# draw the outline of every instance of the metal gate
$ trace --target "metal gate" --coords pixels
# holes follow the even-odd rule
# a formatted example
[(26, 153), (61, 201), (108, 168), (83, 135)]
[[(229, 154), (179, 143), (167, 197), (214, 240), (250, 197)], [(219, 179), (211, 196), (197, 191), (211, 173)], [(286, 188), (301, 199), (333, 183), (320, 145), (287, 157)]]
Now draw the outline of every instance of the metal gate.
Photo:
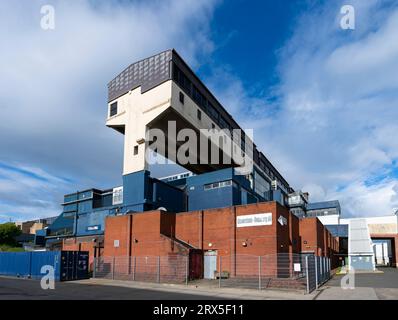
[(305, 258), (306, 277), (307, 285), (307, 293), (309, 293), (317, 289), (318, 283), (316, 265), (316, 258), (318, 258), (314, 255), (306, 255)]
[(330, 259), (326, 257), (314, 256), (316, 255), (305, 255), (304, 259), (305, 259), (306, 276), (307, 286), (307, 292), (310, 293), (329, 280), (331, 276), (331, 270)]
[(204, 254), (204, 278), (207, 279), (214, 279), (215, 277), (215, 272), (217, 269), (217, 252), (215, 251), (206, 251)]

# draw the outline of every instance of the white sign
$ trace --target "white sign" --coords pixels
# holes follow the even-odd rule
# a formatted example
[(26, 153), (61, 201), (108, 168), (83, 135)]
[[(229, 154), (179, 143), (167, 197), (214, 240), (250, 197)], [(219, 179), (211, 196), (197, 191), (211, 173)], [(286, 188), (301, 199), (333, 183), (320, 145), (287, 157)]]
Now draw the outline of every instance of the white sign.
[(279, 216), (278, 221), (282, 226), (285, 225), (287, 225), (287, 219), (285, 217), (281, 216)]
[(261, 213), (259, 214), (248, 215), (238, 216), (236, 217), (236, 221), (237, 227), (246, 227), (255, 226), (268, 225), (272, 225), (272, 213)]
[(294, 271), (297, 272), (301, 272), (301, 264), (299, 263), (294, 263)]
[(123, 186), (121, 187), (113, 188), (113, 190), (112, 205), (124, 204), (123, 203)]
[(115, 248), (119, 247), (119, 240), (114, 240), (114, 246)]

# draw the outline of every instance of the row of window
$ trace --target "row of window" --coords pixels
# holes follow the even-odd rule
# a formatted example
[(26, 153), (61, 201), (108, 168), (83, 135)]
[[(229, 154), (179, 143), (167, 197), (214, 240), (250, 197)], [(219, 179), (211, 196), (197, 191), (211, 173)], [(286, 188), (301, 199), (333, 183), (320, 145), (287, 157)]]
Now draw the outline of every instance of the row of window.
[(307, 211), (307, 216), (310, 217), (324, 216), (329, 215), (333, 215), (338, 214), (338, 212), (335, 208), (331, 208), (326, 210), (325, 209), (317, 210), (312, 210), (308, 212)]
[(161, 178), (160, 179), (160, 180), (165, 181), (173, 181), (181, 179), (190, 177), (194, 175), (194, 174), (190, 172), (185, 172), (187, 173), (177, 174), (172, 176)]
[(224, 181), (213, 183), (208, 184), (204, 185), (204, 190), (208, 190), (220, 188), (230, 186), (232, 186), (232, 180), (226, 180), (228, 181)]
[(264, 178), (255, 170), (254, 173), (254, 190), (257, 194), (266, 199), (270, 198), (269, 197), (269, 193), (271, 189), (271, 184)]
[[(218, 124), (221, 129), (228, 129), (232, 132), (232, 127), (228, 121), (223, 117), (220, 114), (210, 101), (203, 95), (200, 92), (182, 71), (174, 64), (173, 67), (173, 79), (202, 109), (206, 111), (210, 118)], [(269, 168), (261, 158), (260, 154), (263, 155), (257, 151), (258, 162), (256, 161), (259, 165), (272, 180), (276, 179), (276, 174)], [(245, 136), (246, 135), (242, 134), (241, 141), (241, 148), (244, 153), (245, 151)], [(180, 101), (183, 105), (184, 101), (183, 93), (180, 93)], [(197, 113), (197, 118), (201, 121), (201, 112), (199, 109)], [(287, 186), (284, 187), (288, 188)]]
[[(196, 103), (208, 114), (210, 118), (218, 124), (220, 128), (232, 130), (232, 127), (226, 119), (224, 119), (210, 101), (208, 101), (204, 95), (200, 91), (174, 63), (173, 68), (173, 79), (188, 95)], [(180, 93), (180, 102), (183, 103), (184, 99)], [(198, 112), (198, 118), (201, 119), (200, 109)]]

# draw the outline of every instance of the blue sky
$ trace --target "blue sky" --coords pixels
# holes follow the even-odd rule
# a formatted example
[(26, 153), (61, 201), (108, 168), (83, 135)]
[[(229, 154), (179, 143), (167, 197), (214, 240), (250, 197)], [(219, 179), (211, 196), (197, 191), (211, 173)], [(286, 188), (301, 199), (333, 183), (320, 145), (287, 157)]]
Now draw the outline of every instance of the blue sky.
[[(0, 35), (6, 45), (0, 52), (0, 106), (2, 113), (0, 130), (0, 221), (31, 219), (59, 214), (63, 194), (90, 187), (106, 188), (121, 184), (123, 136), (105, 127), (106, 107), (106, 83), (125, 67), (134, 61), (168, 48), (175, 48), (194, 69), (222, 103), (246, 129), (254, 129), (254, 140), (295, 189), (308, 190), (312, 201), (339, 199), (345, 216), (386, 215), (398, 206), (398, 108), (398, 3), (390, 0), (350, 1), (356, 11), (356, 30), (342, 30), (339, 25), (342, 1), (254, 1), (232, 0), (180, 1), (176, 0), (154, 1), (38, 1), (7, 0), (0, 3)], [(40, 27), (40, 9), (43, 4), (54, 4), (56, 16), (56, 30), (44, 32)], [(164, 168), (165, 174), (175, 169)]]

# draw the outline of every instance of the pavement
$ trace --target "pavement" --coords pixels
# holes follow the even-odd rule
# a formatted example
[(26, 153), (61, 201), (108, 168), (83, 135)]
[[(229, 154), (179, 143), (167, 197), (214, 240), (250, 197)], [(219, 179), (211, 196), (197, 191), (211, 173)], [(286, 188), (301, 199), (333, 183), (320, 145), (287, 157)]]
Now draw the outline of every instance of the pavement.
[(42, 290), (40, 284), (40, 280), (9, 278), (0, 277), (0, 300), (73, 300), (77, 299), (82, 300), (102, 300), (106, 299), (117, 300), (222, 300), (226, 299), (231, 300), (278, 300), (282, 299), (301, 300), (310, 300), (314, 298), (315, 294), (305, 295), (303, 293), (279, 291), (280, 290), (266, 290), (260, 291), (251, 289), (223, 288), (217, 288), (207, 286), (203, 287), (191, 285), (181, 285), (148, 283), (128, 281), (100, 279), (91, 279), (69, 282), (56, 282), (55, 290)]
[(341, 283), (345, 275), (336, 275), (323, 286), (320, 289), (315, 299), (318, 300), (398, 300), (398, 269), (394, 268), (380, 268), (378, 273), (361, 273), (355, 274), (353, 289), (341, 289)]
[(163, 284), (142, 282), (102, 279), (89, 279), (75, 282), (77, 284), (88, 285), (114, 286), (133, 289), (154, 290), (165, 293), (170, 292), (178, 292), (185, 295), (197, 296), (201, 299), (207, 299), (205, 297), (211, 296), (215, 299), (257, 300), (311, 300), (315, 298), (316, 293), (306, 294), (300, 291), (282, 290), (262, 290), (238, 288), (218, 288), (218, 281), (214, 281), (210, 282), (206, 281), (188, 285), (172, 284)]

